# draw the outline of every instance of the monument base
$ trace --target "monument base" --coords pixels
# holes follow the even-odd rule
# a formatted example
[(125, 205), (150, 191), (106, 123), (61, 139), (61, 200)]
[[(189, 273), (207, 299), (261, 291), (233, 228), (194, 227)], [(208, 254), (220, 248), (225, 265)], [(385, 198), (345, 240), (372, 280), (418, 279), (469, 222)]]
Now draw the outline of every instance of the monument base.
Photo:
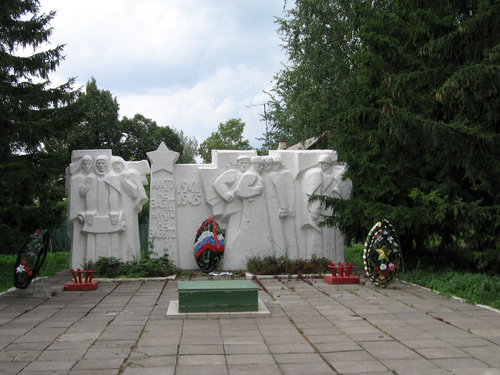
[(178, 285), (179, 301), (179, 313), (216, 312), (237, 312), (258, 311), (258, 286), (250, 280), (225, 280), (221, 281), (179, 281)]
[(327, 283), (332, 284), (352, 284), (359, 283), (360, 279), (358, 276), (341, 276), (343, 277), (330, 275), (325, 275), (323, 280)]
[(188, 313), (179, 313), (179, 300), (174, 300), (170, 301), (167, 311), (166, 316), (167, 319), (220, 319), (243, 318), (270, 317), (271, 313), (264, 303), (260, 298), (258, 301), (258, 311), (225, 312), (210, 312)]

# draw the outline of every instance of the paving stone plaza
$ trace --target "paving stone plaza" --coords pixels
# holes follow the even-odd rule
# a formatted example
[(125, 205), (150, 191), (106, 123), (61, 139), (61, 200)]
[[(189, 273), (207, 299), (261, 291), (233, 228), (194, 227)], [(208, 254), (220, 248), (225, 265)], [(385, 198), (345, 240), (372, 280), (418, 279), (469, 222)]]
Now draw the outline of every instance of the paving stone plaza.
[(100, 281), (97, 291), (65, 292), (62, 286), (72, 277), (66, 271), (52, 277), (38, 281), (25, 292), (10, 291), (0, 296), (0, 374), (91, 374), (96, 375), (181, 374), (361, 374), (498, 375), (500, 367), (500, 315), (498, 311), (447, 298), (433, 292), (398, 281), (384, 289), (375, 287), (362, 276), (362, 285), (331, 285), (319, 280), (258, 279), (259, 297), (272, 314), (261, 317), (221, 315), (215, 319), (204, 316), (185, 316), (172, 319), (165, 316), (170, 302), (178, 299), (177, 280)]

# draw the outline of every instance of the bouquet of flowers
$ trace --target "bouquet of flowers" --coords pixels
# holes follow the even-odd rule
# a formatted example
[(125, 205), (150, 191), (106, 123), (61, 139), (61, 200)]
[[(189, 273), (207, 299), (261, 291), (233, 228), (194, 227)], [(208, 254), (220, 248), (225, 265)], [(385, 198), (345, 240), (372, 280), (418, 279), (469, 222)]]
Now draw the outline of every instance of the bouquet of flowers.
[(14, 276), (14, 286), (20, 289), (26, 289), (39, 271), (45, 259), (49, 245), (49, 235), (47, 229), (43, 230), (38, 230), (33, 234), (30, 237), (19, 252), (18, 254)]

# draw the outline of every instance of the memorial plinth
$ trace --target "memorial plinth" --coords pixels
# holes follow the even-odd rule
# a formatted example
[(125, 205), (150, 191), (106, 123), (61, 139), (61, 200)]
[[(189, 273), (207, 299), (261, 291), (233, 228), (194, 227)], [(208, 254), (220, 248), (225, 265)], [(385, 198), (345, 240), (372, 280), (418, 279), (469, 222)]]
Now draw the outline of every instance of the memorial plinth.
[(178, 285), (179, 299), (179, 313), (216, 312), (235, 312), (258, 311), (258, 286), (250, 280), (225, 280), (221, 281), (179, 281)]

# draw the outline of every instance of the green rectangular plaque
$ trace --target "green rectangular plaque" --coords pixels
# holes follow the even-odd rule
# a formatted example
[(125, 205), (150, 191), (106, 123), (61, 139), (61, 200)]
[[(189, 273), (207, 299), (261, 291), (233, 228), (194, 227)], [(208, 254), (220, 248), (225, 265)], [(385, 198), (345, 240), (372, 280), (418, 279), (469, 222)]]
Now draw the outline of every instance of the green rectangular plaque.
[(233, 312), (258, 311), (258, 286), (250, 280), (221, 280), (217, 281), (178, 281), (179, 303), (179, 313), (200, 312)]

